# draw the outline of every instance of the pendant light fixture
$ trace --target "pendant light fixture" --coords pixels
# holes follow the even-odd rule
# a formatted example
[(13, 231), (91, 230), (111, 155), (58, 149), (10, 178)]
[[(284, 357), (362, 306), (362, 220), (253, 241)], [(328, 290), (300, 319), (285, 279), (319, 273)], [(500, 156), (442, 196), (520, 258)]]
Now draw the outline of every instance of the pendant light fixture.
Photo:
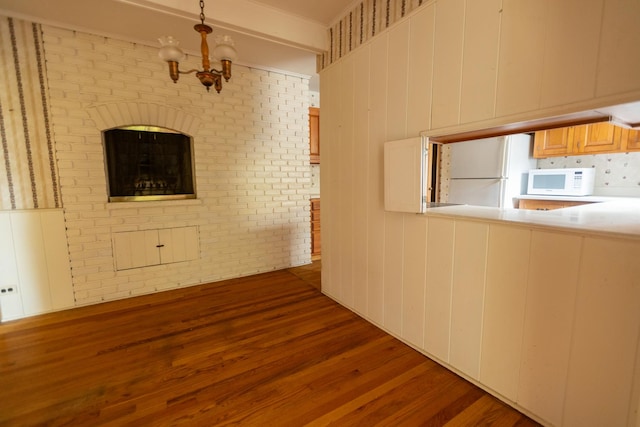
[(179, 71), (179, 62), (184, 56), (183, 52), (178, 46), (180, 42), (171, 36), (165, 36), (158, 39), (161, 45), (159, 53), (159, 57), (169, 64), (169, 72), (171, 78), (176, 84), (180, 74), (189, 74), (195, 72), (201, 83), (206, 87), (208, 92), (212, 85), (219, 94), (222, 88), (222, 79), (224, 76), (225, 81), (229, 81), (231, 74), (231, 66), (237, 55), (231, 37), (225, 35), (216, 37), (216, 45), (213, 51), (213, 58), (220, 63), (221, 70), (211, 68), (209, 56), (209, 47), (207, 41), (207, 35), (212, 33), (212, 28), (204, 23), (205, 19), (204, 10), (204, 0), (200, 0), (200, 17), (201, 23), (194, 26), (195, 31), (201, 35), (201, 40), (202, 70), (193, 69), (188, 71)]

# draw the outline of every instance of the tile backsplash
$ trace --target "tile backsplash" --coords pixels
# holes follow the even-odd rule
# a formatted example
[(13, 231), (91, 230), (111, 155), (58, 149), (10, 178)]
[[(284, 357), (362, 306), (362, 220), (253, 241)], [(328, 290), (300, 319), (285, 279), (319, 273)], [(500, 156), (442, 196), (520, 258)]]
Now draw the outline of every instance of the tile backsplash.
[(561, 168), (596, 168), (594, 194), (604, 196), (621, 196), (640, 197), (640, 152), (629, 152), (627, 153), (620, 153), (574, 156), (558, 157), (554, 157), (538, 160), (537, 167), (546, 169)]

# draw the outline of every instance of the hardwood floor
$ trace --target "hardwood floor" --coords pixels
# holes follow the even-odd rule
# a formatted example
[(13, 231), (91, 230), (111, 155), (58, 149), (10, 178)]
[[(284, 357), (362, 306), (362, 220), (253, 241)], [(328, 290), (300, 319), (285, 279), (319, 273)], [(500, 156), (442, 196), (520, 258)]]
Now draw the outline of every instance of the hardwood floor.
[(203, 426), (242, 425), (250, 426), (395, 425), (407, 426), (476, 425), (525, 426), (537, 424), (322, 295), (308, 280), (314, 280), (309, 271), (290, 269), (18, 320), (0, 325), (0, 426), (66, 425), (73, 426), (164, 426), (168, 425)]

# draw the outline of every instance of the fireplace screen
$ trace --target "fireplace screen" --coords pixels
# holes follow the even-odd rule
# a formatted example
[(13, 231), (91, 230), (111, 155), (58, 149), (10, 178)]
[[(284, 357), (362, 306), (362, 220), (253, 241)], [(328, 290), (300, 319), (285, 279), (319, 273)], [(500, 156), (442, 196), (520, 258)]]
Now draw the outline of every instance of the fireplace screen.
[(195, 198), (194, 181), (192, 162), (191, 137), (165, 128), (143, 126), (132, 126), (104, 131), (106, 166), (108, 178), (109, 202)]

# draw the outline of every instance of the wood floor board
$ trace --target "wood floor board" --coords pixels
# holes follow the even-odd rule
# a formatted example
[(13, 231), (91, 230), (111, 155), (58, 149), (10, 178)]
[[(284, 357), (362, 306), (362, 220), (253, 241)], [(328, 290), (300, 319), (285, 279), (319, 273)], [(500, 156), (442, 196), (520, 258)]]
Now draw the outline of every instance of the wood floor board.
[(528, 426), (536, 423), (321, 294), (319, 262), (309, 266), (169, 291), (55, 313), (0, 324), (0, 425), (17, 426), (56, 425), (82, 426), (201, 426), (402, 425), (519, 425)]

